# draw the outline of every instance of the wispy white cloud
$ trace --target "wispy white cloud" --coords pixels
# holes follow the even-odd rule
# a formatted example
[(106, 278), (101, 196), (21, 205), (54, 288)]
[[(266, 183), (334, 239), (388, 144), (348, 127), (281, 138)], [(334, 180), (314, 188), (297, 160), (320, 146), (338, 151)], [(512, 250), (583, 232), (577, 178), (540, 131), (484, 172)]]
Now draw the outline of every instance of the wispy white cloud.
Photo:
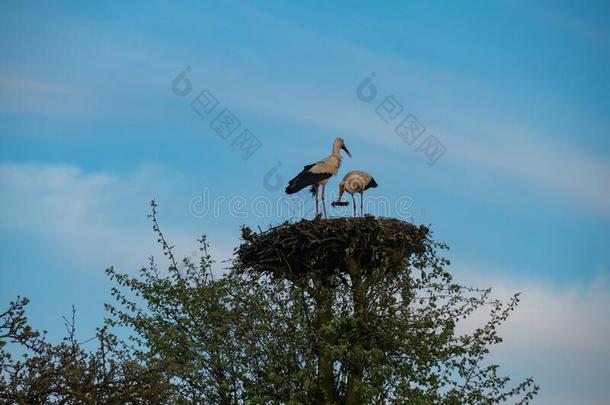
[[(181, 176), (166, 169), (162, 170), (149, 166), (143, 166), (124, 179), (104, 172), (86, 172), (78, 167), (67, 165), (21, 164), (2, 163), (0, 167), (0, 228), (4, 228), (6, 232), (16, 232), (37, 237), (46, 242), (48, 247), (61, 253), (66, 261), (88, 270), (97, 271), (113, 264), (123, 271), (134, 271), (146, 263), (146, 258), (152, 254), (159, 256), (160, 251), (147, 216), (149, 199), (156, 197), (169, 206), (161, 208), (171, 212), (171, 205), (182, 202), (179, 207), (186, 210), (187, 199), (174, 201), (171, 196), (179, 191), (176, 185), (185, 182)], [(163, 228), (169, 240), (176, 245), (178, 258), (195, 251), (198, 233), (169, 224)]]
[(24, 92), (30, 93), (36, 95), (54, 94), (61, 95), (79, 95), (87, 93), (82, 88), (61, 84), (47, 82), (7, 73), (0, 73), (0, 89), (17, 93)]
[(91, 92), (82, 87), (20, 75), (10, 72), (0, 72), (0, 111), (7, 112), (22, 112), (48, 115), (53, 114), (77, 114), (87, 111), (92, 98)]
[(560, 140), (550, 141), (548, 136), (525, 126), (518, 126), (503, 122), (487, 122), (483, 119), (457, 128), (442, 130), (449, 150), (448, 158), (470, 165), (507, 174), (519, 179), (542, 193), (550, 196), (555, 195), (586, 211), (593, 211), (606, 216), (610, 216), (610, 162), (598, 156), (586, 152), (576, 144), (570, 145)]

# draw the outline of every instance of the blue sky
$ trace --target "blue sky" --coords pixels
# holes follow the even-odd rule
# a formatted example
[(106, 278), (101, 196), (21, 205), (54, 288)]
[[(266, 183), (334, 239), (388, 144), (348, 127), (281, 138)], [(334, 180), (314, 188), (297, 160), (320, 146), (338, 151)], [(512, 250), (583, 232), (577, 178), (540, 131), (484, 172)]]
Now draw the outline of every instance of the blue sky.
[[(242, 224), (267, 226), (291, 217), (286, 211), (262, 217), (253, 213), (256, 200), (276, 207), (283, 193), (264, 186), (263, 177), (280, 162), (277, 174), (285, 183), (307, 163), (329, 155), (333, 137), (343, 136), (354, 157), (344, 160), (342, 171), (369, 170), (381, 186), (369, 194), (372, 208), (379, 197), (390, 202), (392, 216), (400, 199), (413, 201), (406, 211), (419, 223), (430, 224), (437, 238), (451, 245), (452, 269), (458, 280), (496, 288), (499, 295), (522, 289), (524, 302), (505, 329), (506, 342), (495, 354), (514, 376), (534, 374), (544, 388), (537, 403), (603, 403), (610, 393), (602, 377), (609, 374), (610, 256), (610, 77), (610, 5), (597, 2), (576, 5), (570, 2), (398, 2), (382, 6), (371, 2), (301, 2), (297, 5), (280, 2), (189, 2), (173, 5), (157, 2), (65, 5), (9, 1), (0, 15), (0, 154), (0, 297), (5, 303), (19, 294), (31, 297), (31, 321), (57, 338), (62, 332), (61, 316), (76, 306), (83, 335), (91, 334), (104, 315), (102, 305), (110, 298), (103, 270), (112, 264), (124, 271), (135, 272), (149, 254), (159, 255), (146, 215), (150, 198), (159, 200), (162, 226), (182, 256), (192, 254), (198, 234), (207, 233), (219, 261), (230, 257)], [(219, 108), (228, 108), (263, 144), (249, 159), (210, 128), (211, 118), (201, 119), (188, 104), (206, 88), (219, 100)], [(404, 107), (399, 119), (411, 113), (446, 147), (446, 153), (431, 167), (416, 146), (407, 144), (376, 114), (376, 107), (389, 95)], [(373, 71), (378, 97), (370, 103), (359, 101), (355, 89)], [(172, 92), (172, 80), (189, 65), (192, 93), (181, 98)], [(222, 202), (218, 215), (193, 212), (193, 204), (205, 198)], [(328, 185), (336, 193), (337, 178)]]

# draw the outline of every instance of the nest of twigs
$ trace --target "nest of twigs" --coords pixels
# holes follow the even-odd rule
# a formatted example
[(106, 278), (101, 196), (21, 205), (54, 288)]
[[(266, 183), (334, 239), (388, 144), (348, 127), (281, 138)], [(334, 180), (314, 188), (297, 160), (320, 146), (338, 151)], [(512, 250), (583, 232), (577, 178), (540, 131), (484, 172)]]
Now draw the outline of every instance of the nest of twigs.
[(279, 276), (286, 276), (286, 271), (295, 277), (310, 272), (332, 273), (348, 271), (348, 263), (356, 263), (364, 271), (395, 266), (415, 255), (423, 254), (428, 246), (428, 228), (392, 218), (378, 218), (368, 215), (364, 217), (304, 220), (294, 223), (287, 223), (256, 233), (246, 226), (242, 230), (243, 243), (236, 249), (237, 262), (240, 270), (269, 273)]

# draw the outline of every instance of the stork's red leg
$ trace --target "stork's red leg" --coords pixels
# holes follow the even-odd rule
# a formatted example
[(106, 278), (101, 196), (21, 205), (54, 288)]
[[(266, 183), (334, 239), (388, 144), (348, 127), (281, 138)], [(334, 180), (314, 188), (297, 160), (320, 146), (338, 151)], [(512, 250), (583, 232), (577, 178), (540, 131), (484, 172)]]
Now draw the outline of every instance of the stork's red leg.
[(363, 213), (363, 191), (361, 194), (361, 201), (360, 205), (361, 211), (361, 216), (365, 215)]
[(327, 219), (327, 214), (325, 204), (325, 185), (322, 185), (322, 202), (324, 214), (324, 218)]
[(352, 194), (353, 210), (353, 216), (356, 217), (356, 203), (355, 198), (353, 192)]
[(318, 212), (318, 187), (316, 184), (315, 189), (315, 200), (316, 216), (317, 218)]

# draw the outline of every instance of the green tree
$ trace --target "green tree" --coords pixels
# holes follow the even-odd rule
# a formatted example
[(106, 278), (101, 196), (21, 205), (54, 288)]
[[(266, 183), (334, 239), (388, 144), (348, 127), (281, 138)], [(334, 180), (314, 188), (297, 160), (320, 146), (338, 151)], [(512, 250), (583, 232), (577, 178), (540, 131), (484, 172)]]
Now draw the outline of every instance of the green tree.
[[(197, 264), (186, 258), (180, 267), (157, 224), (156, 207), (153, 202), (153, 227), (170, 262), (167, 272), (161, 273), (154, 260), (136, 278), (108, 269), (108, 273), (119, 285), (112, 291), (119, 305), (107, 305), (112, 318), (110, 324), (133, 328), (133, 338), (143, 358), (171, 361), (175, 367), (176, 385), (181, 397), (195, 402), (232, 403), (327, 403), (492, 404), (510, 399), (526, 404), (539, 390), (531, 378), (511, 386), (508, 377), (498, 375), (498, 366), (484, 361), (492, 345), (502, 342), (497, 329), (519, 302), (518, 294), (506, 303), (490, 298), (490, 291), (457, 285), (445, 268), (450, 263), (438, 255), (446, 246), (432, 241), (427, 228), (396, 220), (366, 217), (286, 223), (257, 234), (247, 228), (243, 228), (243, 241), (228, 272), (220, 278), (213, 279), (205, 237), (201, 238), (201, 260)], [(456, 325), (479, 308), (488, 306), (490, 315), (488, 322), (470, 334), (457, 334)]]
[[(136, 276), (106, 270), (115, 285), (111, 292), (115, 302), (106, 305), (109, 315), (105, 326), (98, 331), (98, 349), (87, 353), (74, 339), (73, 321), (67, 323), (69, 334), (64, 342), (53, 346), (27, 325), (23, 310), (26, 301), (16, 301), (0, 319), (0, 398), (10, 403), (234, 403), (343, 404), (375, 403), (420, 404), (489, 404), (509, 401), (526, 404), (539, 390), (531, 378), (511, 385), (509, 378), (498, 374), (498, 366), (484, 361), (492, 345), (502, 342), (496, 331), (518, 304), (518, 294), (506, 303), (490, 298), (490, 291), (458, 285), (445, 269), (450, 263), (439, 255), (447, 246), (433, 241), (427, 228), (393, 219), (371, 217), (305, 220), (255, 232), (243, 227), (242, 241), (226, 274), (215, 278), (205, 236), (200, 239), (201, 256), (198, 263), (187, 257), (179, 264), (157, 221), (157, 205), (152, 201), (152, 224), (169, 265), (164, 270), (152, 257)], [(489, 321), (469, 334), (459, 334), (455, 326), (481, 308), (489, 308)], [(16, 363), (5, 350), (5, 341), (21, 344), (30, 356)], [(129, 337), (121, 341), (108, 332), (114, 328), (129, 330)]]

